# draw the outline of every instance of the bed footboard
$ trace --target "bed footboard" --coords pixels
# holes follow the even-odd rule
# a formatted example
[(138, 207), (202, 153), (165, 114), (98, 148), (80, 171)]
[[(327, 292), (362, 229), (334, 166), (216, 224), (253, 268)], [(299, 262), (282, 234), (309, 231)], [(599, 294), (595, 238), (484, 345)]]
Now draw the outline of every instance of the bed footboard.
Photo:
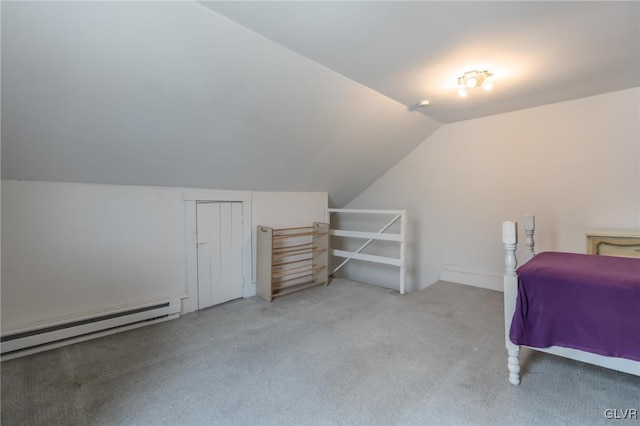
[[(503, 277), (504, 287), (504, 310), (505, 332), (505, 342), (508, 355), (507, 363), (509, 374), (509, 382), (517, 386), (520, 382), (520, 362), (519, 358), (520, 350), (520, 346), (511, 342), (509, 335), (512, 320), (515, 310), (518, 287), (518, 280), (516, 269), (518, 265), (516, 256), (517, 242), (517, 223), (507, 221), (502, 223), (502, 239), (505, 251), (505, 272)], [(532, 215), (524, 215), (524, 229), (526, 237), (525, 242), (525, 262), (531, 259), (535, 254), (534, 240), (535, 222), (535, 217)]]
[(519, 358), (520, 346), (511, 342), (509, 338), (509, 333), (512, 319), (515, 309), (517, 290), (517, 275), (516, 273), (517, 261), (515, 252), (517, 247), (517, 226), (515, 222), (503, 222), (502, 227), (502, 236), (505, 252), (505, 272), (503, 277), (504, 287), (504, 310), (505, 332), (505, 342), (508, 355), (507, 364), (509, 375), (509, 382), (514, 385), (520, 384), (520, 362)]

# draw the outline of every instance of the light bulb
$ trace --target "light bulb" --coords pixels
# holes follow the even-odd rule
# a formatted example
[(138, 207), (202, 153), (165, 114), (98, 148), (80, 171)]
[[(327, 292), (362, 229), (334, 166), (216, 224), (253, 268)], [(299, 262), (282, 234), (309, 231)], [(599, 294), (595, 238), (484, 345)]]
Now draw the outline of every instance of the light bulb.
[(471, 77), (467, 79), (466, 84), (467, 87), (472, 88), (476, 86), (477, 85), (477, 81), (475, 77)]
[(490, 79), (487, 79), (483, 82), (482, 86), (485, 91), (488, 91), (492, 89), (493, 85), (492, 81)]
[(466, 97), (468, 92), (467, 92), (466, 88), (462, 87), (460, 87), (458, 93), (460, 97)]

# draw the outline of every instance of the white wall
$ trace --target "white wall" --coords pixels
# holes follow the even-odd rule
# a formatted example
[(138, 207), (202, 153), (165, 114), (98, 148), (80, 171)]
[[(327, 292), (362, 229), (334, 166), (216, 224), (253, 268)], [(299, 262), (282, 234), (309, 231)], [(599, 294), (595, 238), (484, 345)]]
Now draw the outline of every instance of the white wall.
[(320, 222), (324, 222), (324, 212), (327, 207), (328, 200), (326, 192), (254, 192), (252, 197), (253, 205), (253, 228), (260, 226), (266, 226), (276, 228), (281, 228), (299, 226), (309, 226), (315, 221)]
[[(520, 221), (523, 213), (537, 214), (537, 251), (551, 250), (585, 252), (586, 246), (585, 232), (591, 229), (640, 229), (640, 89), (636, 88), (582, 99), (445, 125), (351, 202), (348, 208), (371, 208), (408, 209), (409, 227), (409, 288), (420, 289), (441, 278), (501, 290), (503, 254), (500, 236), (500, 223), (505, 220)], [(368, 265), (364, 267), (355, 264), (346, 269), (345, 275), (353, 279), (385, 285), (391, 279), (390, 272)]]
[(54, 320), (61, 320), (144, 303), (186, 295), (184, 276), (184, 216), (181, 190), (173, 188), (129, 187), (38, 182), (2, 181), (2, 328), (3, 332)]
[[(187, 283), (187, 245), (193, 242), (186, 232), (185, 194), (209, 196), (217, 191), (161, 187), (106, 185), (3, 180), (1, 189), (2, 263), (1, 280), (2, 334), (25, 328), (164, 299), (191, 296)], [(327, 193), (256, 193), (238, 191), (243, 199), (252, 200), (252, 213), (260, 224), (279, 226), (287, 224), (305, 224), (322, 219), (327, 203)], [(255, 240), (255, 225), (250, 240)]]

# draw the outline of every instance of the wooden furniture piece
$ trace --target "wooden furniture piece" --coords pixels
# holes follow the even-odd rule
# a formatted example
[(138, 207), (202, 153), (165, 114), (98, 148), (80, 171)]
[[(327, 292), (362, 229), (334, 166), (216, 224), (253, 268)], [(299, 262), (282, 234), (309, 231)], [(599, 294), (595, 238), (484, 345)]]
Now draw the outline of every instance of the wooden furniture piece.
[(586, 233), (587, 243), (587, 254), (605, 255), (640, 258), (640, 231), (592, 231)]
[[(517, 300), (518, 295), (519, 277), (516, 269), (518, 265), (515, 254), (517, 246), (517, 226), (515, 222), (502, 222), (502, 237), (505, 250), (504, 299), (505, 329), (505, 340), (508, 356), (509, 383), (516, 385), (520, 383), (520, 362), (519, 358), (520, 346), (511, 341), (510, 332), (517, 303), (525, 303)], [(527, 346), (532, 349), (588, 363), (635, 375), (640, 376), (640, 361), (615, 356), (606, 356), (567, 347), (551, 346), (542, 348)], [(526, 237), (525, 264), (533, 259), (535, 255), (533, 234), (534, 234), (534, 216), (525, 216), (524, 226)], [(626, 273), (633, 277), (630, 286), (628, 281), (624, 285), (625, 291), (630, 289), (635, 295), (640, 289), (640, 277), (635, 281), (635, 273)], [(626, 259), (612, 258), (610, 259), (599, 259), (599, 262), (604, 260), (619, 262), (633, 263), (633, 271), (637, 270), (637, 264), (635, 259)], [(596, 258), (595, 256), (564, 254), (566, 256), (582, 256), (586, 258)], [(612, 279), (608, 284), (612, 287), (621, 287)], [(609, 274), (613, 272), (610, 268), (600, 268), (605, 273)], [(547, 270), (540, 269), (538, 273), (548, 274)], [(543, 280), (550, 282), (546, 275)], [(576, 283), (576, 279), (570, 279), (574, 284)], [(604, 291), (610, 291), (605, 285)], [(545, 305), (545, 309), (551, 309), (549, 306)], [(629, 340), (636, 336), (628, 336)], [(638, 319), (634, 314), (633, 319)], [(566, 304), (563, 309), (567, 309)]]
[(325, 223), (315, 222), (313, 226), (277, 229), (264, 226), (257, 226), (257, 295), (265, 300), (270, 301), (277, 297), (289, 294), (315, 286), (328, 284), (328, 267), (329, 225)]

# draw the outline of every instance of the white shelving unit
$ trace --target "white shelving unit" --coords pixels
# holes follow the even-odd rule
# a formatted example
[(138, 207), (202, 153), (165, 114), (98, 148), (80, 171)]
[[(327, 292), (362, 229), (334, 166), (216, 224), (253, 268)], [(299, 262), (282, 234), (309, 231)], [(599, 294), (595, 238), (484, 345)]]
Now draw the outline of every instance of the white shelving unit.
[[(375, 263), (387, 264), (399, 267), (399, 283), (398, 290), (400, 294), (405, 294), (406, 266), (405, 254), (406, 250), (407, 210), (383, 210), (361, 209), (325, 209), (325, 221), (331, 224), (331, 214), (356, 214), (360, 215), (364, 214), (371, 215), (393, 216), (391, 220), (382, 228), (376, 232), (362, 232), (358, 231), (342, 230), (331, 228), (329, 232), (331, 236), (353, 238), (367, 241), (363, 244), (354, 252), (336, 249), (330, 249), (328, 254), (346, 259), (330, 272), (332, 276), (349, 261), (353, 259)], [(399, 243), (399, 258), (373, 255), (362, 253), (363, 250), (376, 240), (390, 241)], [(400, 222), (400, 233), (385, 233), (396, 221)]]

